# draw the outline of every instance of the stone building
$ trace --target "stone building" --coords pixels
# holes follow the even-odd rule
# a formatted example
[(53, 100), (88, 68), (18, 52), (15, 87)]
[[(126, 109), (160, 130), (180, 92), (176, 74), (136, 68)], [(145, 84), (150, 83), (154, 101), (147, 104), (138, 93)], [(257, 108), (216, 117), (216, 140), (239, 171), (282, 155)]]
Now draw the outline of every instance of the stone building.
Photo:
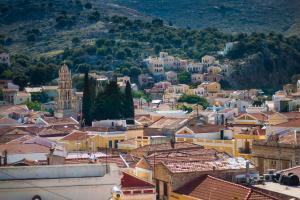
[(258, 170), (261, 174), (267, 172), (268, 169), (273, 169), (277, 171), (282, 170), (299, 165), (300, 161), (300, 132), (290, 131), (281, 131), (281, 133), (269, 136), (268, 140), (262, 141), (254, 141), (252, 145), (252, 160), (257, 167)]
[(73, 94), (72, 85), (72, 81), (71, 72), (66, 64), (64, 64), (59, 71), (58, 88), (58, 96), (56, 102), (56, 110), (55, 115), (58, 117), (68, 116), (72, 116), (72, 98)]

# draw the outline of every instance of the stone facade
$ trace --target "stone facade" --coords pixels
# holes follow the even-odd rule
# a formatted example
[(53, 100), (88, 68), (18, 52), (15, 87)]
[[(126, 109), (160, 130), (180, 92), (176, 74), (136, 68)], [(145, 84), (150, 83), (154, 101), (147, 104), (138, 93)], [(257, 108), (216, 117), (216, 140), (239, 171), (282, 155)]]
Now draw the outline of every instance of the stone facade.
[(271, 142), (259, 141), (255, 141), (253, 142), (252, 151), (252, 159), (258, 170), (261, 174), (266, 172), (269, 169), (275, 169), (276, 171), (285, 169), (299, 165), (300, 161), (300, 145), (290, 144), (280, 144), (275, 141)]
[(59, 116), (64, 116), (71, 115), (72, 111), (72, 96), (73, 96), (71, 72), (66, 64), (64, 64), (59, 71), (58, 88), (58, 95), (56, 103), (56, 114), (59, 118)]

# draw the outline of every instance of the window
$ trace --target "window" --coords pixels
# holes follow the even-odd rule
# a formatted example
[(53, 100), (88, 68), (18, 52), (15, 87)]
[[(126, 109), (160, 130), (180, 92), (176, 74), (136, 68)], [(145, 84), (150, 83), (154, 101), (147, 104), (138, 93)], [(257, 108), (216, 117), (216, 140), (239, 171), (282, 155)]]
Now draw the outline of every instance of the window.
[(113, 141), (109, 140), (109, 148), (112, 148), (112, 142)]
[(270, 160), (270, 168), (272, 169), (276, 169), (277, 161), (275, 160)]
[(114, 142), (114, 148), (118, 148), (118, 142), (120, 141), (116, 140)]

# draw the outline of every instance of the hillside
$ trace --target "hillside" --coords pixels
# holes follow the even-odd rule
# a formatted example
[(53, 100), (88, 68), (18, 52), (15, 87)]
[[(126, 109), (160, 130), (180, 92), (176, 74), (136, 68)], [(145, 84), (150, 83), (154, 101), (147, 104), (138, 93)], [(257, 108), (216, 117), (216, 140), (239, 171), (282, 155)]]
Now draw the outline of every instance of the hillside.
[(97, 1), (93, 2), (92, 6), (89, 8), (90, 3), (85, 0), (64, 1), (58, 0), (16, 0), (12, 1), (8, 0), (4, 0), (0, 2), (0, 38), (8, 39), (9, 49), (14, 51), (16, 53), (24, 53), (36, 56), (40, 56), (44, 55), (49, 56), (55, 55), (61, 53), (64, 48), (72, 47), (72, 39), (75, 37), (80, 38), (81, 43), (89, 43), (95, 38), (107, 33), (108, 30), (105, 26), (106, 17), (115, 15), (124, 16), (132, 19), (136, 18), (143, 19), (148, 19), (133, 10)]
[(180, 27), (204, 28), (211, 27), (228, 32), (267, 32), (272, 31), (285, 33), (289, 35), (294, 34), (299, 34), (300, 16), (300, 1), (296, 0), (208, 0), (155, 0), (106, 0), (108, 1), (135, 9), (140, 12), (152, 16), (159, 17)]
[[(145, 16), (133, 10), (104, 1), (97, 1), (75, 0), (71, 1), (51, 0), (38, 1), (34, 0), (18, 0), (12, 1), (6, 0), (0, 2), (0, 45), (12, 54), (12, 67), (0, 65), (0, 78), (12, 78), (14, 82), (22, 86), (46, 84), (57, 76), (57, 69), (65, 61), (74, 73), (84, 72), (87, 68), (98, 71), (109, 71), (113, 75), (129, 75), (135, 82), (140, 73), (147, 72), (141, 61), (149, 55), (156, 55), (161, 51), (165, 51), (173, 55), (198, 61), (206, 54), (216, 55), (216, 52), (222, 50), (227, 42), (239, 42), (226, 58), (220, 57), (221, 62), (226, 59), (231, 59), (231, 69), (225, 81), (230, 88), (249, 88), (253, 87), (267, 89), (278, 89), (285, 83), (290, 82), (293, 75), (300, 74), (300, 39), (295, 36), (289, 37), (276, 33), (270, 33), (234, 34), (223, 32), (213, 28), (201, 29), (193, 29), (179, 28), (165, 23), (161, 20)], [(298, 25), (294, 27), (295, 31), (299, 29)]]

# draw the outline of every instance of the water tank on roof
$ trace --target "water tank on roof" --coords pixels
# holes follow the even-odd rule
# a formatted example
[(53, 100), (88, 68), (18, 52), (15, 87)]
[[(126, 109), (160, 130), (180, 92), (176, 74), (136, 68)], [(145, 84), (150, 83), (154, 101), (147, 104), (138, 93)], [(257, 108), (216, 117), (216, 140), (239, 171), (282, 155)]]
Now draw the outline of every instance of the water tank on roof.
[(292, 186), (298, 186), (299, 184), (299, 177), (297, 175), (293, 174), (292, 174), (290, 175), (289, 176), (289, 185)]
[(278, 180), (280, 180), (280, 184), (286, 185), (289, 186), (298, 186), (299, 184), (299, 177), (296, 175), (292, 173), (288, 174), (290, 175), (281, 175), (280, 179)]

